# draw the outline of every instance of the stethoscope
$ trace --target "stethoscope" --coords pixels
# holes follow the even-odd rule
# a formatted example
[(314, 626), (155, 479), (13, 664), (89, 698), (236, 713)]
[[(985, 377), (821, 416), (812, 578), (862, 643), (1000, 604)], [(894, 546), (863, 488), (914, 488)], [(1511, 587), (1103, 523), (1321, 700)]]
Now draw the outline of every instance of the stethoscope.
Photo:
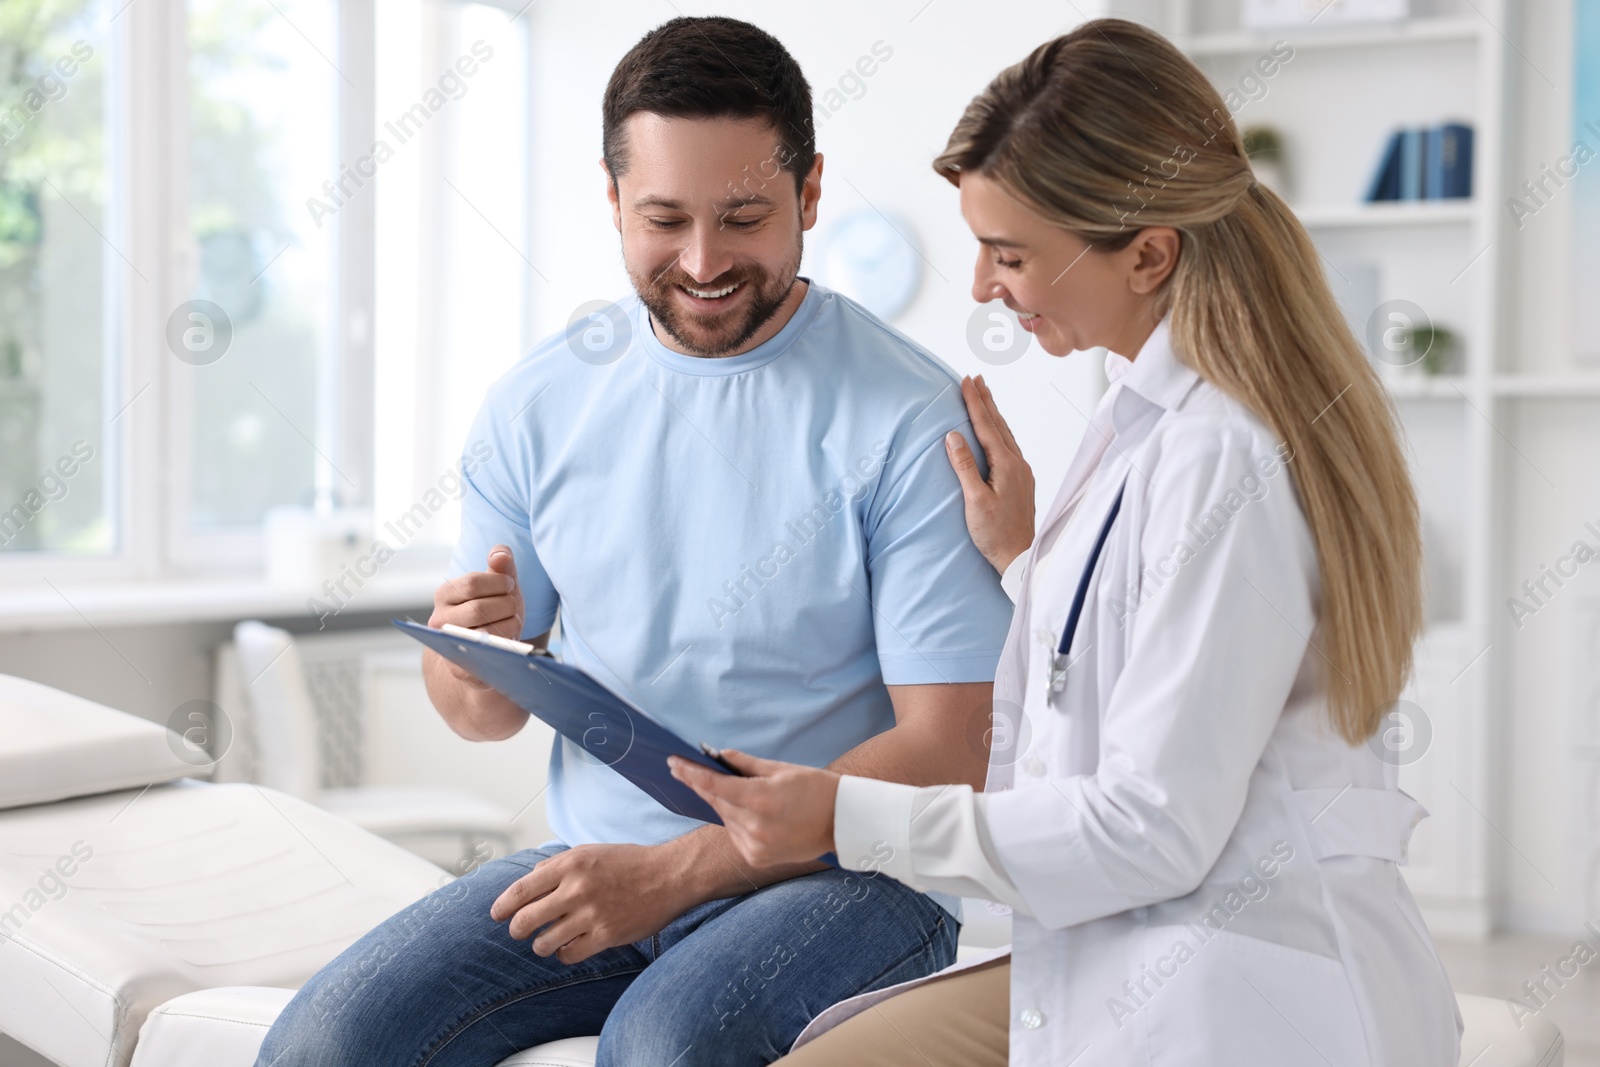
[(1093, 573), (1104, 548), (1110, 530), (1119, 512), (1126, 486), (1124, 481), (1100, 529), (1077, 586), (1057, 650), (1052, 658), (1049, 674), (1049, 691), (1058, 693), (1064, 688), (1069, 662), (1069, 653), (1077, 628)]

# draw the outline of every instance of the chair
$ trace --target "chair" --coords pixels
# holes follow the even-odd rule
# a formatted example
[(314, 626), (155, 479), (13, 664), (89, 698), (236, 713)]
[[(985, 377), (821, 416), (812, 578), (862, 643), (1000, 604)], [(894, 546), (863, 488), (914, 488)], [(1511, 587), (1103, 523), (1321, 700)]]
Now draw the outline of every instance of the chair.
[(451, 789), (430, 786), (323, 788), (316, 713), (295, 641), (288, 632), (253, 620), (236, 626), (234, 640), (256, 733), (258, 782), (307, 801), (456, 873), (493, 856), (503, 856), (512, 851), (512, 815), (483, 798)]

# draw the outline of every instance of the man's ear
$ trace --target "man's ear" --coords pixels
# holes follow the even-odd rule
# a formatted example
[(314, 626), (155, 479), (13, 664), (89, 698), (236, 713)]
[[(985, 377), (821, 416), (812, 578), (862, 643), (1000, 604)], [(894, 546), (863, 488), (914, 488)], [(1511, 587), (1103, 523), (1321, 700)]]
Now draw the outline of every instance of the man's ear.
[(599, 161), (599, 165), (605, 177), (607, 198), (612, 208), (614, 226), (620, 234), (621, 228), (619, 191), (616, 180), (603, 157)]
[(1132, 258), (1128, 277), (1129, 287), (1135, 294), (1148, 295), (1158, 290), (1176, 268), (1181, 250), (1181, 235), (1172, 227), (1153, 226), (1142, 228), (1126, 251)]
[(803, 231), (812, 229), (816, 223), (821, 192), (821, 182), (824, 160), (822, 153), (817, 153), (814, 158), (814, 162), (801, 187), (800, 194), (800, 211)]

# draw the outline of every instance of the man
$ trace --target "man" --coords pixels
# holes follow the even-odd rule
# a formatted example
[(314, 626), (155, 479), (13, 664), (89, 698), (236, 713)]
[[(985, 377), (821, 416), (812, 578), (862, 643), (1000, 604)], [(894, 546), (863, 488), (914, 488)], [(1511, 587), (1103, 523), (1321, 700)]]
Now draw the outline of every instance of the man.
[[(961, 492), (941, 442), (950, 429), (971, 433), (953, 376), (933, 358), (850, 302), (798, 277), (803, 232), (815, 223), (823, 163), (815, 151), (809, 87), (794, 60), (772, 36), (737, 20), (678, 18), (645, 36), (617, 66), (604, 97), (603, 142), (609, 199), (637, 300), (541, 345), (493, 387), (469, 439), (493, 444), (493, 459), (466, 479), (461, 540), (431, 618), (544, 644), (560, 608), (564, 657), (686, 738), (907, 783), (983, 782), (993, 674), (1011, 606), (966, 533)], [(952, 962), (959, 924), (954, 900), (933, 900), (890, 880), (813, 863), (756, 870), (739, 861), (722, 830), (671, 813), (582, 748), (561, 740), (552, 752), (546, 810), (560, 841), (489, 863), (382, 924), (324, 969), (296, 997), (263, 1045), (260, 1064), (489, 1065), (519, 1049), (569, 1035), (601, 1034), (601, 1064), (755, 1064), (776, 1060), (813, 1016), (842, 998), (928, 973)], [(514, 735), (528, 715), (466, 672), (429, 652), (424, 669), (435, 706), (461, 736), (489, 741)]]

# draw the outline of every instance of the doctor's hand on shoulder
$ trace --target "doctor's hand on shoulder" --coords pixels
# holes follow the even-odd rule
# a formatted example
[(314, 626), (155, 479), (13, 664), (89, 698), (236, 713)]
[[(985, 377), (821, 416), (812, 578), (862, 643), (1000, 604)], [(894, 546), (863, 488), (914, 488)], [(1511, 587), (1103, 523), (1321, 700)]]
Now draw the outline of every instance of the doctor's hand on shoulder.
[(976, 458), (959, 431), (950, 430), (945, 439), (947, 454), (962, 487), (968, 531), (976, 547), (1001, 574), (1033, 543), (1035, 514), (1035, 486), (1033, 474), (982, 376), (962, 379), (962, 393), (974, 431), (989, 466), (988, 479), (983, 478)]

